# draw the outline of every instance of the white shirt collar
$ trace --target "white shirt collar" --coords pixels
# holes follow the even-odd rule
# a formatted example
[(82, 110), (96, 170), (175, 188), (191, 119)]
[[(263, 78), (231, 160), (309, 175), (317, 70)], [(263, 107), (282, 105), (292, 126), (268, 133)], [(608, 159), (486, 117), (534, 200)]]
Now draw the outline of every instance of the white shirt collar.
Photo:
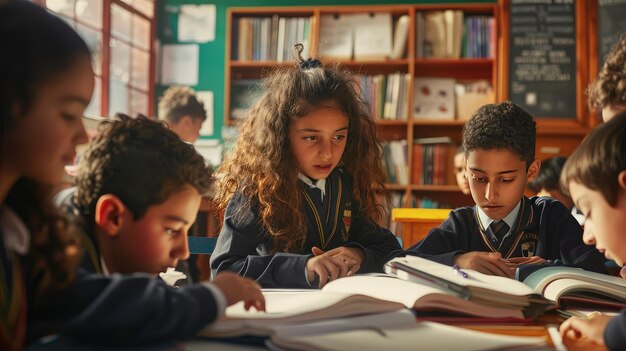
[(325, 185), (326, 179), (321, 179), (317, 180), (314, 184), (313, 182), (310, 178), (305, 175), (301, 173), (298, 173), (298, 176), (300, 180), (301, 180), (311, 188), (317, 188), (320, 190), (321, 194), (322, 202), (325, 194)]
[[(521, 204), (521, 199), (514, 209), (506, 216), (502, 220), (512, 229), (516, 219), (518, 215)], [(479, 219), (481, 222), (483, 228), (488, 228), (494, 220), (492, 219), (477, 205), (477, 210)]]
[(2, 229), (5, 249), (8, 251), (12, 251), (24, 257), (29, 251), (31, 243), (31, 238), (30, 233), (25, 224), (17, 214), (10, 208), (6, 206), (0, 206), (0, 226)]
[(100, 262), (102, 269), (102, 274), (105, 276), (111, 276), (111, 274), (108, 269), (105, 261), (103, 257), (103, 256), (100, 255)]

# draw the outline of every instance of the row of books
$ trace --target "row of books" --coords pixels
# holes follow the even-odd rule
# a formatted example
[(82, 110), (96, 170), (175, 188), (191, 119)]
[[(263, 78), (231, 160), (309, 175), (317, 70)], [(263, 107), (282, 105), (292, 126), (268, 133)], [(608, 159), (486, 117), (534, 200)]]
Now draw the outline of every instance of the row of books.
[(484, 274), (468, 269), (461, 270), (411, 255), (393, 259), (385, 265), (385, 275), (355, 275), (338, 279), (327, 284), (320, 290), (308, 290), (264, 289), (267, 313), (246, 310), (243, 302), (228, 307), (224, 316), (201, 332), (200, 336), (219, 339), (241, 336), (261, 337), (267, 345), (273, 345), (280, 349), (307, 350), (339, 350), (354, 349), (356, 339), (360, 350), (398, 349), (403, 350), (413, 348), (417, 345), (424, 349), (464, 349), (468, 350), (497, 349), (544, 349), (548, 346), (544, 337), (515, 337), (484, 333), (443, 324), (489, 323), (494, 324), (528, 324), (553, 308), (565, 310), (581, 305), (604, 311), (615, 312), (626, 306), (626, 281), (620, 278), (563, 266), (548, 267), (535, 271), (522, 281)]
[(448, 172), (453, 162), (453, 153), (449, 153), (450, 146), (453, 146), (452, 141), (449, 137), (437, 137), (433, 138), (420, 138), (414, 139), (413, 148), (413, 158), (411, 174), (411, 183), (423, 185), (443, 185), (447, 184)]
[(400, 140), (398, 141), (386, 141), (382, 143), (383, 149), (382, 167), (386, 183), (390, 183), (403, 185), (407, 185), (409, 180), (408, 175), (408, 148), (406, 140)]
[(464, 11), (454, 10), (447, 10), (443, 11), (428, 11), (416, 13), (416, 58), (447, 58), (451, 59), (468, 58), (495, 58), (496, 46), (496, 33), (495, 20), (493, 16), (468, 16), (464, 18)]
[(232, 39), (234, 39), (232, 50), (232, 59), (242, 61), (263, 61), (284, 62), (293, 60), (293, 43), (302, 43), (304, 47), (302, 56), (308, 59), (311, 40), (311, 32), (310, 27), (311, 19), (308, 17), (282, 17), (275, 15), (271, 17), (240, 17), (234, 19)]
[(408, 115), (409, 98), (410, 90), (410, 80), (411, 78), (409, 73), (403, 73), (397, 72), (389, 75), (381, 75), (370, 76), (364, 75), (359, 77), (362, 99), (368, 103), (372, 115), (385, 120), (406, 120)]

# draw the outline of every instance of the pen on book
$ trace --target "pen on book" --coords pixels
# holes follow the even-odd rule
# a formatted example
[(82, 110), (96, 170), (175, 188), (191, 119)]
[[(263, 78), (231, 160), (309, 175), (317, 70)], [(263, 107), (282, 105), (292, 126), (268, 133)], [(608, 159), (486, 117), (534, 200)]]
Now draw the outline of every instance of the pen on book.
[(453, 267), (452, 267), (456, 274), (464, 278), (469, 278), (469, 274), (463, 271), (462, 271), (458, 265), (453, 265)]
[(548, 334), (553, 344), (555, 350), (558, 351), (568, 351), (567, 348), (563, 342), (563, 340), (556, 326), (552, 325), (548, 325), (547, 328)]

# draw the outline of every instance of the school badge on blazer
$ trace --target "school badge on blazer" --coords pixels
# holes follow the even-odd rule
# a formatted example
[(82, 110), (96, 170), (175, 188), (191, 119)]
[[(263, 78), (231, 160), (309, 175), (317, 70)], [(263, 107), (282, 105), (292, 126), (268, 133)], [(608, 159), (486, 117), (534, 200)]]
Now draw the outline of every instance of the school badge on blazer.
[(537, 251), (538, 239), (538, 235), (534, 233), (524, 233), (520, 241), (520, 245), (521, 253), (523, 257), (534, 257)]
[[(342, 233), (342, 237), (343, 241), (347, 241), (348, 239), (348, 235), (350, 228), (352, 219), (351, 214), (351, 210), (346, 209), (343, 213), (343, 220), (345, 228), (344, 232)], [(349, 208), (351, 204), (350, 203), (346, 203), (346, 207), (348, 207)]]

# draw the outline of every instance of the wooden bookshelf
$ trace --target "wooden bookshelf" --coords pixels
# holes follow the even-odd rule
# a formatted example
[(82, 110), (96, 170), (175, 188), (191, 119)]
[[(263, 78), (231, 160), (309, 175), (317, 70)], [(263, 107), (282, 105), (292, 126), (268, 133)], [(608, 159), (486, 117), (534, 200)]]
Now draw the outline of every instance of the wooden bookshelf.
[[(413, 80), (417, 77), (436, 77), (453, 78), (459, 81), (487, 80), (495, 91), (498, 87), (498, 57), (486, 58), (416, 58), (416, 15), (428, 11), (460, 10), (466, 15), (481, 15), (492, 16), (498, 24), (499, 10), (497, 3), (483, 3), (479, 4), (446, 4), (347, 6), (314, 6), (229, 8), (227, 12), (226, 37), (225, 84), (225, 125), (234, 125), (238, 121), (231, 119), (230, 102), (232, 81), (239, 79), (259, 79), (271, 69), (275, 67), (294, 64), (292, 59), (281, 62), (262, 60), (240, 60), (237, 52), (240, 28), (238, 22), (243, 18), (270, 18), (275, 15), (292, 18), (305, 17), (309, 19), (310, 42), (310, 55), (315, 58), (320, 49), (320, 23), (323, 16), (367, 13), (390, 14), (395, 27), (400, 16), (408, 15), (409, 25), (406, 52), (402, 58), (385, 60), (339, 60), (337, 61), (359, 75), (387, 75), (397, 72), (409, 75), (409, 79), (406, 110), (409, 116), (396, 116), (400, 119), (385, 119), (378, 117), (379, 135), (386, 141), (406, 140), (407, 168), (407, 182), (403, 184), (395, 183), (385, 184), (390, 192), (404, 195), (403, 200), (399, 207), (411, 207), (412, 197), (426, 196), (441, 203), (443, 207), (455, 207), (471, 204), (471, 198), (462, 194), (456, 185), (453, 174), (452, 157), (446, 157), (445, 184), (436, 185), (410, 184), (413, 155), (413, 138), (446, 136), (456, 144), (460, 143), (463, 121), (457, 120), (413, 119)], [(327, 60), (322, 59), (326, 62), (338, 60)]]
[[(487, 81), (494, 90), (493, 102), (511, 99), (510, 84), (515, 78), (510, 65), (514, 58), (511, 45), (511, 0), (500, 0), (493, 3), (413, 4), (404, 5), (256, 7), (239, 8), (235, 7), (227, 9), (225, 77), (225, 125), (234, 125), (237, 121), (232, 119), (230, 110), (231, 84), (238, 79), (260, 79), (274, 67), (294, 64), (292, 58), (281, 62), (270, 60), (238, 60), (235, 54), (237, 42), (237, 21), (243, 17), (270, 18), (275, 15), (288, 18), (307, 17), (309, 25), (310, 37), (308, 46), (311, 57), (319, 57), (322, 31), (319, 24), (324, 16), (332, 15), (337, 16), (363, 13), (390, 14), (395, 27), (399, 18), (405, 14), (410, 19), (405, 56), (395, 59), (360, 59), (330, 60), (322, 58), (324, 62), (338, 62), (359, 75), (389, 75), (397, 72), (408, 75), (406, 107), (407, 115), (388, 120), (378, 115), (379, 136), (386, 141), (397, 141), (406, 140), (408, 183), (391, 182), (385, 185), (391, 193), (404, 195), (401, 207), (412, 207), (412, 197), (428, 197), (449, 208), (473, 204), (471, 197), (462, 195), (455, 183), (451, 156), (447, 159), (445, 184), (431, 185), (411, 183), (414, 158), (413, 152), (414, 138), (447, 137), (452, 141), (447, 153), (453, 152), (454, 146), (460, 144), (464, 119), (423, 119), (414, 117), (414, 87), (416, 78), (451, 78), (460, 83), (482, 80)], [(571, 82), (576, 85), (575, 94), (568, 103), (575, 112), (572, 116), (537, 116), (537, 157), (542, 159), (559, 155), (568, 156), (578, 145), (591, 128), (598, 124), (597, 114), (587, 109), (584, 91), (590, 81), (594, 79), (600, 66), (598, 34), (600, 10), (597, 1), (574, 1), (575, 32), (572, 37), (577, 41), (572, 56), (575, 61), (575, 72)], [(488, 16), (494, 19), (493, 34), (490, 41), (494, 47), (493, 55), (477, 58), (429, 58), (415, 57), (418, 53), (416, 20), (421, 12), (455, 10), (463, 12), (465, 21), (466, 16)]]

